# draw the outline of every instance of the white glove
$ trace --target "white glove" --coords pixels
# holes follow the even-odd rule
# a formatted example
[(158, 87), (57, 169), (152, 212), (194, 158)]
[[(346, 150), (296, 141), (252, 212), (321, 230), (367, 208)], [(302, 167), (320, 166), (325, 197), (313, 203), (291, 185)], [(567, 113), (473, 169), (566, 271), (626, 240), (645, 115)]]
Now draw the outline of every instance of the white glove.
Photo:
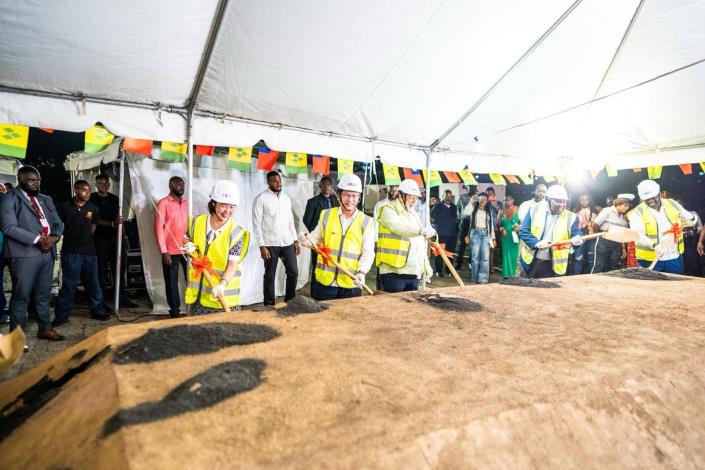
[(219, 284), (214, 287), (211, 291), (214, 297), (218, 298), (220, 296), (224, 296), (225, 288), (226, 284), (225, 281), (221, 281)]
[(185, 243), (183, 247), (181, 248), (184, 252), (189, 254), (192, 255), (197, 251), (197, 247), (196, 246), (193, 242), (189, 241), (190, 242)]
[(578, 236), (576, 236), (572, 238), (571, 237), (570, 241), (573, 246), (579, 246), (584, 243), (583, 242), (582, 238)]
[(428, 226), (430, 227), (425, 227), (421, 228), (420, 235), (421, 235), (425, 238), (431, 238), (436, 236), (437, 234), (436, 230), (432, 227)]
[(550, 241), (546, 240), (540, 240), (535, 246), (536, 249), (544, 249), (549, 248), (550, 244)]
[(661, 245), (662, 244), (656, 244), (654, 247), (655, 254), (657, 258), (659, 258), (663, 255), (665, 250), (664, 249)]
[(311, 248), (311, 243), (310, 243), (308, 238), (307, 237), (308, 234), (306, 232), (302, 232), (298, 237), (299, 243), (304, 246), (308, 248)]
[(361, 272), (355, 273), (355, 277), (353, 281), (356, 287), (361, 288), (364, 283), (365, 285), (365, 274)]

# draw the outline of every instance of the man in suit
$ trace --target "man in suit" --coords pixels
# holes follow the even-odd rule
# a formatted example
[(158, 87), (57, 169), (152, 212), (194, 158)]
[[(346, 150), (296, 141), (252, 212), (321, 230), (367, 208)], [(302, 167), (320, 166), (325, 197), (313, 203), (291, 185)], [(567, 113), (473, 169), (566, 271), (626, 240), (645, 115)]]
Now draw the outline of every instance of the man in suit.
[[(310, 234), (318, 225), (321, 212), (325, 210), (340, 206), (340, 202), (333, 193), (332, 189), (333, 185), (332, 180), (329, 176), (323, 176), (319, 182), (320, 194), (309, 199), (307, 202), (303, 218), (303, 223)], [(311, 250), (311, 279), (313, 279), (317, 255), (315, 251)]]
[(49, 307), (54, 265), (56, 258), (56, 243), (63, 233), (63, 224), (50, 197), (39, 193), (41, 179), (38, 170), (29, 166), (24, 166), (18, 170), (18, 186), (3, 196), (0, 202), (0, 212), (1, 228), (4, 235), (4, 255), (7, 259), (12, 281), (12, 295), (10, 303), (10, 332), (19, 326), (26, 331), (27, 309), (30, 299), (34, 299), (36, 305), (38, 329), (37, 338), (55, 341), (62, 341), (65, 337), (52, 329)]

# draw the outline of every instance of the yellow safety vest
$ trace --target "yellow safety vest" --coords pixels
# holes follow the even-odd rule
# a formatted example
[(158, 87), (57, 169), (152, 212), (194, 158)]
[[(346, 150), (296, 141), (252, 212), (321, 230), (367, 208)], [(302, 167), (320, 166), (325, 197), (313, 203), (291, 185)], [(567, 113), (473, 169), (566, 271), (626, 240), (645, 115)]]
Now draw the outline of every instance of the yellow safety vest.
[[(220, 281), (227, 266), (228, 260), (228, 253), (240, 238), (244, 239), (239, 261), (240, 265), (247, 252), (249, 244), (249, 232), (238, 225), (231, 219), (226, 223), (222, 231), (211, 243), (207, 245), (208, 219), (208, 214), (199, 216), (189, 224), (189, 237), (198, 248), (198, 256), (206, 255), (210, 261), (215, 275), (211, 275), (213, 282), (217, 285)], [(190, 265), (189, 269), (187, 286), (185, 294), (185, 303), (192, 304), (198, 300), (203, 307), (222, 308), (221, 304), (211, 292), (212, 286), (205, 282), (203, 273), (199, 278), (194, 279), (195, 269)], [(238, 265), (238, 269), (225, 287), (224, 298), (229, 307), (240, 306), (240, 298), (241, 272)]]
[(378, 238), (376, 246), (376, 255), (375, 259), (376, 267), (384, 263), (395, 268), (401, 268), (406, 265), (410, 247), (410, 242), (409, 238), (403, 237), (392, 232), (380, 223), (383, 210), (394, 210), (401, 216), (401, 206), (398, 200), (397, 200), (385, 205), (380, 210), (378, 216)]
[[(322, 211), (319, 221), (319, 232), (323, 234), (323, 243), (331, 249), (330, 257), (353, 274), (357, 273), (359, 260), (362, 253), (363, 241), (363, 235), (370, 225), (372, 219), (359, 211), (344, 234), (339, 215), (341, 209), (337, 207)], [(315, 275), (317, 281), (322, 284), (328, 286), (335, 280), (339, 287), (351, 289), (356, 287), (352, 279), (338, 270), (332, 263), (325, 265), (322, 257), (318, 255), (316, 264)]]
[[(648, 205), (643, 201), (633, 210), (628, 215), (630, 218), (636, 216), (640, 217), (645, 230), (645, 235), (657, 245), (659, 242), (659, 233), (672, 228), (658, 227), (656, 218), (650, 210), (648, 210)], [(666, 216), (672, 226), (680, 223), (680, 211), (668, 199), (662, 199), (661, 202)], [(653, 261), (655, 258), (655, 252), (653, 247), (640, 244), (636, 242), (636, 258), (647, 261)], [(684, 253), (684, 243), (683, 234), (678, 235), (678, 247), (680, 254)]]
[[(575, 221), (576, 215), (570, 211), (564, 210), (560, 215), (553, 226), (550, 242), (568, 241), (571, 237), (571, 228)], [(548, 202), (544, 201), (536, 205), (534, 211), (531, 222), (531, 233), (539, 240), (543, 239), (546, 219), (549, 212), (549, 207)], [(568, 260), (570, 252), (570, 247), (562, 249), (551, 248), (552, 262), (553, 272), (558, 275), (564, 275), (567, 270)], [(521, 243), (521, 255), (522, 259), (526, 265), (531, 265), (534, 259), (535, 250), (531, 250), (526, 243)]]

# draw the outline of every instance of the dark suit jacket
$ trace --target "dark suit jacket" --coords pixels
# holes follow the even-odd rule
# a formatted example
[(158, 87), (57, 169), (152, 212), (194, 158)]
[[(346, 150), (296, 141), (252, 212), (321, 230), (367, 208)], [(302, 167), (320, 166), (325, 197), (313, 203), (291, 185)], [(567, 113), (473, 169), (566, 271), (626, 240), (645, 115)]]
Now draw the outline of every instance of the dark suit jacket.
[[(42, 226), (29, 200), (18, 186), (17, 187), (5, 194), (0, 198), (0, 226), (4, 235), (4, 257), (8, 258), (19, 257), (29, 257), (42, 256), (41, 250), (33, 243), (42, 230)], [(64, 226), (58, 214), (51, 198), (46, 195), (40, 194), (35, 198), (43, 211), (51, 230), (51, 234), (61, 236), (63, 232)], [(56, 245), (52, 249), (52, 254), (56, 258)]]
[[(308, 200), (306, 206), (303, 218), (303, 222), (309, 232), (313, 231), (317, 225), (322, 211), (328, 208), (324, 197), (320, 194)], [(332, 193), (330, 196), (332, 207), (339, 207), (340, 204), (337, 198)]]

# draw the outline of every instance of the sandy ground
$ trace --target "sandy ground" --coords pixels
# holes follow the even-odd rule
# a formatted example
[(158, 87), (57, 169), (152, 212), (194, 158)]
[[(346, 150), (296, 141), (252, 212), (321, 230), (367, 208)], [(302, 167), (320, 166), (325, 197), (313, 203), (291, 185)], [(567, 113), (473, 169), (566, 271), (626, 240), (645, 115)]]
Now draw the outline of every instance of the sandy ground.
[[(596, 276), (559, 279), (559, 290), (493, 285), (440, 289), (484, 306), (478, 313), (442, 310), (415, 299), (413, 294), (393, 294), (335, 302), (323, 313), (283, 318), (271, 312), (249, 312), (118, 326), (103, 331), (57, 355), (44, 364), (4, 384), (0, 390), (0, 409), (22, 408), (20, 395), (47, 376), (51, 382), (81, 368), (0, 443), (0, 468), (279, 468), (359, 468), (556, 467), (703, 468), (705, 459), (705, 280), (642, 281)], [(206, 325), (217, 321), (261, 325), (276, 329), (281, 335), (269, 341), (228, 347), (202, 354), (173, 357), (149, 363), (112, 363), (112, 359), (149, 329), (178, 325)], [(239, 391), (206, 400), (210, 370), (231, 374)], [(252, 363), (263, 365), (260, 372), (236, 368)], [(183, 396), (190, 397), (191, 409), (183, 409)], [(143, 411), (170, 411), (161, 417)], [(235, 369), (222, 371), (223, 364), (234, 364)]]

